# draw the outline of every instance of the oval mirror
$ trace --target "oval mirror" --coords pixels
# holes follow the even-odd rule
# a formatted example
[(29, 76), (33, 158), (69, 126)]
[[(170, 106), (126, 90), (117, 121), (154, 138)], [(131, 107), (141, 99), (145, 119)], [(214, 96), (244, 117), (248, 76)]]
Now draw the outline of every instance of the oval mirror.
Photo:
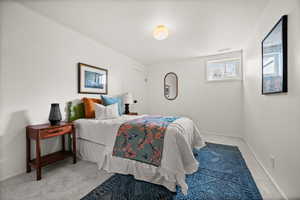
[(166, 74), (164, 80), (164, 94), (165, 98), (169, 100), (173, 100), (177, 98), (178, 94), (178, 79), (176, 74), (172, 72), (170, 72)]

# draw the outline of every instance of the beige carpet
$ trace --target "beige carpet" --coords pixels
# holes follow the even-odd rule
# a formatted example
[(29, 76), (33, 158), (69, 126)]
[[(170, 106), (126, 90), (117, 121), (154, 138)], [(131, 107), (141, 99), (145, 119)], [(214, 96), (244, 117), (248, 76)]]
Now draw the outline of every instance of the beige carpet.
[(111, 176), (111, 175), (97, 169), (97, 165), (86, 161), (80, 161), (73, 165), (71, 160), (65, 160), (49, 166), (42, 169), (42, 180), (36, 182), (35, 170), (28, 174), (23, 174), (9, 179), (0, 183), (0, 199), (3, 200), (77, 200), (84, 196)]

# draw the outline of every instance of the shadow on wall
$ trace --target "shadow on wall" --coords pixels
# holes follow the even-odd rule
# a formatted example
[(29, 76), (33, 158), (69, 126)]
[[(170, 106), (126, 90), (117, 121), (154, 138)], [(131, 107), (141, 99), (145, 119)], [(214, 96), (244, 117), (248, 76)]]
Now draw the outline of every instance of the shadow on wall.
[[(4, 130), (2, 137), (0, 139), (2, 149), (0, 153), (1, 163), (0, 175), (0, 179), (4, 179), (22, 172), (25, 170), (26, 162), (26, 134), (25, 127), (30, 123), (27, 110), (23, 110), (17, 111), (11, 114), (7, 124), (6, 128), (2, 129)], [(7, 168), (13, 169), (13, 174), (4, 174)], [(18, 166), (19, 164), (19, 159), (24, 161), (22, 166)], [(14, 158), (11, 158), (12, 151)]]

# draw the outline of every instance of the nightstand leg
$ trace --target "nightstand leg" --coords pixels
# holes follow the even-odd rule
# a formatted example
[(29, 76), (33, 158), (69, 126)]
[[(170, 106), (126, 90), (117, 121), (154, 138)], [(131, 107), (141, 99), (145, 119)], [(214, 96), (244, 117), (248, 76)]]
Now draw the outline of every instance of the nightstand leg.
[(29, 131), (27, 127), (26, 130), (26, 163), (27, 173), (31, 172), (31, 167), (29, 163), (30, 163), (31, 159), (31, 154), (30, 156), (31, 152), (31, 147), (30, 142)]
[(74, 129), (73, 128), (72, 137), (73, 151), (73, 163), (74, 165), (77, 161), (76, 154), (76, 134)]
[(37, 170), (36, 172), (37, 180), (41, 180), (41, 155), (40, 144), (40, 140), (39, 135), (36, 140), (36, 166), (37, 164), (36, 170)]
[(65, 151), (65, 135), (62, 135), (62, 150)]

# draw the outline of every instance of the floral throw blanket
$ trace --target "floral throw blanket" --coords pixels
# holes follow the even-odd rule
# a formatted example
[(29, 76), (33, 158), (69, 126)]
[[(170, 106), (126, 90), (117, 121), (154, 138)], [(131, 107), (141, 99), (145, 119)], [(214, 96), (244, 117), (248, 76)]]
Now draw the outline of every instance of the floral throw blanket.
[(134, 160), (156, 166), (160, 166), (162, 157), (164, 142), (165, 133), (167, 128), (169, 124), (179, 118), (176, 117), (150, 116), (140, 118), (136, 119), (123, 123), (120, 127), (118, 131), (113, 150), (113, 156), (115, 156)]

